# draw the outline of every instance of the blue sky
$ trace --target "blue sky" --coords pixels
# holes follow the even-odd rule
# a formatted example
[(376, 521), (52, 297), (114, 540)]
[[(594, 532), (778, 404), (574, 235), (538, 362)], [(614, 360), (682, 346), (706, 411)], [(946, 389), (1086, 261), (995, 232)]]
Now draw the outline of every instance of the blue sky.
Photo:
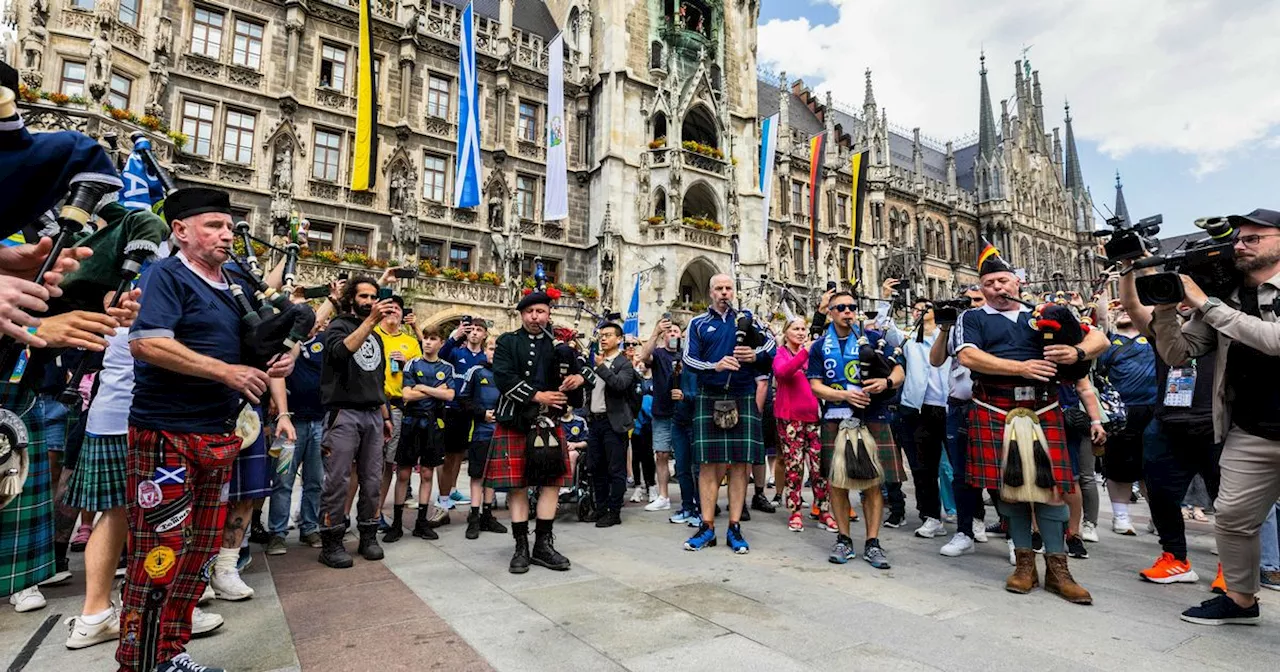
[[(1130, 212), (1136, 218), (1162, 213), (1169, 234), (1190, 233), (1196, 217), (1243, 212), (1259, 207), (1280, 208), (1275, 188), (1280, 179), (1280, 56), (1280, 48), (1247, 40), (1247, 32), (1280, 21), (1280, 4), (1264, 0), (1242, 0), (1228, 8), (1219, 2), (1202, 15), (1175, 0), (1151, 0), (1119, 17), (1110, 0), (1066, 0), (1029, 7), (1018, 0), (984, 0), (982, 13), (941, 0), (912, 0), (909, 12), (902, 0), (763, 0), (759, 41), (760, 65), (788, 73), (850, 105), (861, 106), (864, 68), (871, 68), (878, 104), (888, 109), (890, 122), (904, 128), (921, 127), (924, 135), (944, 140), (975, 132), (978, 120), (978, 53), (985, 49), (996, 116), (1000, 100), (1013, 94), (1013, 63), (1027, 45), (1032, 66), (1041, 71), (1047, 127), (1062, 126), (1062, 101), (1069, 98), (1084, 177), (1104, 214), (1114, 205), (1115, 171), (1120, 171)], [(1191, 33), (1208, 42), (1226, 42), (1227, 47), (1185, 47)], [(1250, 100), (1248, 105), (1231, 106), (1219, 100)]]

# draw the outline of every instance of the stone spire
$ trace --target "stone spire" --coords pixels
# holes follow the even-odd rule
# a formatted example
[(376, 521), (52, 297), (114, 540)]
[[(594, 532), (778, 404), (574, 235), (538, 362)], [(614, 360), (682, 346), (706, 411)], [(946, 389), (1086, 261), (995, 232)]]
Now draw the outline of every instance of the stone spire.
[(791, 137), (789, 125), (789, 101), (791, 94), (786, 72), (782, 71), (779, 75), (778, 87), (779, 91), (779, 138), (778, 149), (783, 157), (789, 157), (791, 149)]
[(1066, 151), (1064, 184), (1072, 194), (1079, 196), (1084, 187), (1078, 153), (1074, 135), (1069, 103), (1064, 105), (1065, 113), (1065, 133)]
[[(979, 131), (979, 150), (978, 155), (979, 159), (988, 159), (995, 153), (997, 138), (987, 77), (987, 70), (985, 66), (985, 54), (981, 54), (980, 59), (980, 108)], [(870, 91), (870, 85), (868, 79), (868, 94)]]
[(871, 75), (872, 71), (868, 67), (865, 71), (864, 113), (864, 118), (868, 118), (874, 116), (876, 107), (876, 103), (874, 95)]
[(1116, 196), (1114, 212), (1114, 216), (1120, 219), (1124, 222), (1131, 222), (1128, 211), (1123, 192), (1123, 187), (1118, 170), (1116, 171)]
[(1044, 145), (1045, 129), (1042, 99), (1042, 91), (1037, 70), (1032, 73), (1032, 91), (1033, 129), (1035, 136), (1035, 147), (1043, 151), (1045, 149)]

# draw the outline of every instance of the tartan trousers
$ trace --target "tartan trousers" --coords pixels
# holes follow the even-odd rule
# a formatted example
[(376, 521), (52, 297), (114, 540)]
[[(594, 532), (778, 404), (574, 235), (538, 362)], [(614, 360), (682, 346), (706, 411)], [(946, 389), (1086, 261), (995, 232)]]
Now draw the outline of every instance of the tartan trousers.
[(129, 502), (127, 512), (130, 534), (128, 542), (129, 561), (123, 596), (119, 643), (116, 658), (121, 670), (150, 672), (158, 665), (183, 652), (191, 634), (191, 614), (208, 580), (212, 563), (221, 544), (226, 513), (225, 500), (230, 467), (240, 449), (241, 441), (235, 434), (197, 434), (157, 431), (130, 426), (127, 461)]

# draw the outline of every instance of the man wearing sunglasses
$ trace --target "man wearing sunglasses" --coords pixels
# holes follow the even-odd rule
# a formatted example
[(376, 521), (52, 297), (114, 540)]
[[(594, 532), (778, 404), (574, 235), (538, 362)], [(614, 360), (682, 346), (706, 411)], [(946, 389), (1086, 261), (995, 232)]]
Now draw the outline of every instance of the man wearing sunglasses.
[(1184, 303), (1198, 311), (1178, 330), (1168, 328), (1175, 320), (1176, 305), (1156, 306), (1153, 317), (1158, 353), (1171, 366), (1179, 366), (1216, 348), (1218, 354), (1214, 369), (1213, 422), (1215, 439), (1224, 442), (1220, 463), (1221, 471), (1215, 530), (1225, 583), (1225, 593), (1183, 612), (1181, 619), (1198, 624), (1257, 624), (1260, 620), (1257, 599), (1261, 550), (1258, 530), (1280, 495), (1280, 388), (1275, 384), (1280, 374), (1280, 325), (1276, 321), (1280, 303), (1280, 212), (1260, 209), (1228, 220), (1238, 233), (1234, 248), (1236, 269), (1243, 274), (1242, 284), (1226, 298), (1209, 297), (1191, 278), (1183, 275)]

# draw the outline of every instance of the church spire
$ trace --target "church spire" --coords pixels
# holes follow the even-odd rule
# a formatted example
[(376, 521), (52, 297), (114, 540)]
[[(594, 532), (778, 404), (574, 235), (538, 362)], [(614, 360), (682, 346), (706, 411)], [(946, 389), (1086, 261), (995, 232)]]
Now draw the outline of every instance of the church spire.
[(1114, 212), (1114, 216), (1120, 219), (1124, 222), (1131, 222), (1129, 215), (1123, 192), (1123, 186), (1121, 182), (1119, 171), (1117, 169), (1116, 176), (1116, 196)]
[(872, 71), (868, 67), (865, 71), (864, 109), (869, 108), (874, 110), (876, 106), (872, 83)]
[(1069, 102), (1064, 105), (1065, 110), (1066, 142), (1066, 152), (1064, 181), (1067, 188), (1071, 193), (1078, 196), (1084, 187), (1079, 157), (1074, 135)]
[(985, 64), (985, 52), (980, 57), (980, 80), (981, 84), (980, 103), (979, 148), (979, 159), (987, 159), (993, 156), (995, 152), (997, 139), (990, 95)]

